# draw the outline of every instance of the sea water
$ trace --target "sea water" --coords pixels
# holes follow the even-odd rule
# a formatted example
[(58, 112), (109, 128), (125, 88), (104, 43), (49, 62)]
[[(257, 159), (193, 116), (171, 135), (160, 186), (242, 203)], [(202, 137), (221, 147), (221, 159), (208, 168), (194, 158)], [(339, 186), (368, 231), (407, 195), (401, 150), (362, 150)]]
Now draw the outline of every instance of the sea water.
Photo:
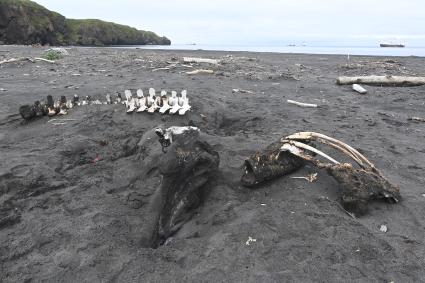
[(217, 45), (195, 44), (197, 45), (189, 44), (173, 44), (169, 46), (158, 45), (126, 46), (125, 48), (155, 49), (182, 50), (199, 50), (222, 51), (241, 51), (264, 52), (291, 53), (316, 54), (328, 54), (351, 55), (391, 56), (418, 56), (425, 57), (425, 47), (411, 47), (397, 48), (387, 47), (383, 48), (378, 46), (319, 46), (321, 45), (313, 46), (301, 46), (303, 45), (296, 46), (274, 45)]

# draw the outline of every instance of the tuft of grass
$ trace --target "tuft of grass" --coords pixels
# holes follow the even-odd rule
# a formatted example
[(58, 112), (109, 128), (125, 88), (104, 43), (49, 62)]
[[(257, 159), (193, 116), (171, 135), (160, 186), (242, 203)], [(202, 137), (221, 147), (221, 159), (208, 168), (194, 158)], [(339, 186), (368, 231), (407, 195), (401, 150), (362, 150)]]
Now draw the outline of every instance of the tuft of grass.
[(58, 52), (54, 50), (49, 50), (51, 51), (47, 51), (45, 54), (44, 53), (41, 57), (45, 59), (55, 61), (53, 60), (58, 60), (63, 58), (63, 55)]

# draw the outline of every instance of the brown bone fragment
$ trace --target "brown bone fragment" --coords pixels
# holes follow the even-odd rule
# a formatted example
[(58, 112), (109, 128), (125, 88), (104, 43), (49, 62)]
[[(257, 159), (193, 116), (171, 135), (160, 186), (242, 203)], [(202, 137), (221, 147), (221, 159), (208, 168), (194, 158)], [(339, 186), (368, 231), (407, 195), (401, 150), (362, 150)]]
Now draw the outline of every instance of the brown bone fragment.
[(244, 164), (245, 168), (245, 171), (241, 179), (241, 184), (247, 187), (252, 187), (265, 181), (289, 174), (301, 168), (305, 163), (303, 159), (288, 152), (281, 151), (282, 142), (276, 142), (271, 144), (264, 150), (262, 152), (258, 152), (246, 159)]

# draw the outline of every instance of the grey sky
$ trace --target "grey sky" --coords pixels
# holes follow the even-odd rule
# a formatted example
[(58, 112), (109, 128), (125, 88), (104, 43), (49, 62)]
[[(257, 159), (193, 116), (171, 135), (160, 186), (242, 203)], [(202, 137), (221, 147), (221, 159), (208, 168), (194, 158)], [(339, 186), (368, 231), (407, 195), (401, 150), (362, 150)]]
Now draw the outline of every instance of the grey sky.
[(421, 0), (266, 0), (257, 1), (237, 0), (218, 0), (212, 1), (196, 0), (82, 0), (35, 0), (40, 4), (69, 18), (96, 18), (132, 26), (141, 29), (150, 30), (170, 38), (174, 43), (239, 44), (261, 44), (297, 41), (313, 41), (330, 40), (342, 42), (357, 42), (361, 43), (391, 40), (398, 40), (415, 45), (425, 45), (425, 1)]

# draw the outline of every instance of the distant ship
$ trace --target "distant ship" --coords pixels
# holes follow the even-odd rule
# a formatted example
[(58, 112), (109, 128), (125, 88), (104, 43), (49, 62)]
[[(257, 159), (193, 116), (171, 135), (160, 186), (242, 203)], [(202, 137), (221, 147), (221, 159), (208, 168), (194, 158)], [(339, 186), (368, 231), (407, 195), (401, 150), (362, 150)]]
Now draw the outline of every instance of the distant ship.
[(398, 43), (380, 43), (380, 47), (389, 47), (404, 48), (405, 46), (404, 44)]

